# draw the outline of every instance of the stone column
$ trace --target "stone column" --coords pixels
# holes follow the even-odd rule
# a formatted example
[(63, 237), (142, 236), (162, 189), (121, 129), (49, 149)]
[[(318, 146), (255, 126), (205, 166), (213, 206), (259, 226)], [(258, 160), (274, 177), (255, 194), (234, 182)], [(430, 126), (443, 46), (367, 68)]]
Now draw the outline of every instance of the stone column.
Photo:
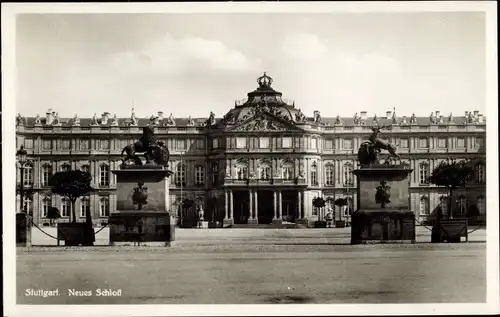
[[(275, 215), (276, 215), (276, 219), (273, 219), (273, 224), (281, 224), (282, 222), (282, 194), (280, 189), (277, 194), (278, 194), (277, 204), (278, 208)], [(276, 211), (276, 208), (275, 209)]]
[(253, 206), (253, 194), (252, 190), (249, 190), (249, 219), (254, 219)]
[(170, 212), (170, 203), (169, 186), (169, 176), (166, 176), (165, 179), (165, 212)]
[(297, 217), (298, 219), (302, 219), (303, 218), (302, 211), (302, 198), (301, 191), (297, 191), (297, 196), (298, 208)]
[(229, 219), (228, 214), (228, 193), (226, 190), (225, 195), (225, 215), (224, 219)]
[(274, 212), (273, 216), (273, 220), (276, 220), (277, 218), (277, 194), (275, 190), (273, 193), (273, 205), (274, 209), (273, 207)]
[(234, 218), (233, 207), (234, 206), (233, 201), (233, 194), (232, 190), (229, 191), (230, 197), (230, 202), (229, 213), (229, 217), (227, 218), (232, 219)]
[(258, 219), (258, 195), (257, 190), (254, 191), (254, 195), (255, 211), (255, 215), (254, 219)]

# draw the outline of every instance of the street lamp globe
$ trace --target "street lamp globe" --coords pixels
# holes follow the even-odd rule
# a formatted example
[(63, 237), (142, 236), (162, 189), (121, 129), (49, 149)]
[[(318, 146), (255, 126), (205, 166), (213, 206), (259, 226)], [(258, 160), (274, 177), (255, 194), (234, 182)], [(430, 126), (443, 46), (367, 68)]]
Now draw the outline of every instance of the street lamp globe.
[(26, 161), (26, 159), (27, 151), (25, 150), (23, 145), (22, 144), (20, 148), (16, 153), (16, 155), (18, 159), (18, 161), (22, 166)]

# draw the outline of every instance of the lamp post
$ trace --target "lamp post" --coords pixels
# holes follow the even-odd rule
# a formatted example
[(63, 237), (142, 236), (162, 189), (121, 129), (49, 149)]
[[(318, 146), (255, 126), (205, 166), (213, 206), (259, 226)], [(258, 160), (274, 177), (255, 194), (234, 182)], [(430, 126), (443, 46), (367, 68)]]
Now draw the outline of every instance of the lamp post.
[(183, 164), (183, 157), (184, 151), (180, 151), (180, 176), (181, 174), (180, 181), (180, 201), (181, 205), (180, 216), (180, 227), (184, 226), (183, 225), (183, 213), (184, 209), (183, 192), (183, 184), (185, 177), (185, 170)]
[(19, 190), (20, 194), (20, 209), (21, 211), (26, 213), (27, 212), (24, 208), (24, 170), (25, 168), (27, 151), (23, 149), (25, 147), (21, 145), (20, 149), (16, 152), (16, 154), (19, 166), (20, 172), (20, 186)]

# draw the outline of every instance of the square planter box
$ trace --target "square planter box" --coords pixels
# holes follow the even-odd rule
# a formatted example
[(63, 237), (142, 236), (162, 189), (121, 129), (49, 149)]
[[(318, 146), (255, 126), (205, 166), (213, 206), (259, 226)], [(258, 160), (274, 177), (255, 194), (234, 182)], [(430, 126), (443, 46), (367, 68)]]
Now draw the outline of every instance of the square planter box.
[(65, 246), (76, 246), (80, 245), (85, 246), (90, 246), (94, 245), (95, 239), (94, 229), (91, 224), (76, 222), (78, 223), (58, 223), (57, 227), (57, 231), (58, 245), (60, 240), (65, 240)]
[(314, 227), (317, 228), (326, 228), (327, 226), (327, 225), (326, 221), (316, 221)]
[(346, 226), (346, 222), (342, 220), (340, 221), (336, 221), (335, 226), (337, 228), (345, 228)]

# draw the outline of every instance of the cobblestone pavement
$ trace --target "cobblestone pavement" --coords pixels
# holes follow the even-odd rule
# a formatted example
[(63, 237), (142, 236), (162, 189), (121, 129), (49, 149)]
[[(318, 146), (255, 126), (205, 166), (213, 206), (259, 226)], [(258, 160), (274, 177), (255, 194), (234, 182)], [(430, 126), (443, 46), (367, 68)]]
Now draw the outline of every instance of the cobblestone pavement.
[[(332, 241), (345, 239), (338, 232), (335, 237), (329, 236), (331, 230), (265, 230), (257, 235), (251, 230), (235, 229), (230, 231), (214, 230), (209, 234), (198, 231), (178, 231), (178, 244), (171, 248), (153, 247), (48, 247), (18, 248), (17, 263), (17, 299), (19, 304), (246, 304), (291, 303), (403, 303), (484, 302), (486, 294), (486, 243), (437, 244), (423, 243), (395, 245), (334, 245)], [(26, 289), (40, 289), (51, 290), (59, 288), (60, 296), (50, 297), (25, 296)], [(121, 296), (96, 296), (97, 289), (121, 290)], [(93, 292), (91, 296), (68, 296), (68, 289)]]

